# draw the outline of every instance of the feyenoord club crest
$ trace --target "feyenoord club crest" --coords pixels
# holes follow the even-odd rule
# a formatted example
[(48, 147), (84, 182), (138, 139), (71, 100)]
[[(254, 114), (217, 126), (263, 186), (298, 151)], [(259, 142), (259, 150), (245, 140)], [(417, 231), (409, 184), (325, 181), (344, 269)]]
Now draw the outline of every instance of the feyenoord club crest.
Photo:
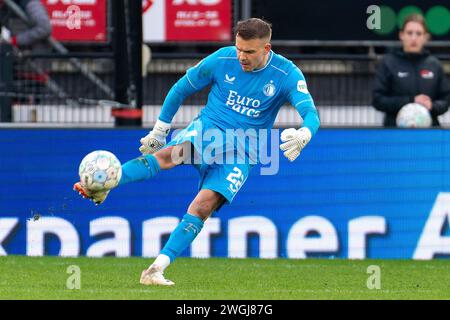
[(275, 87), (272, 80), (270, 83), (266, 84), (263, 89), (263, 93), (267, 96), (270, 97), (274, 95), (275, 93)]

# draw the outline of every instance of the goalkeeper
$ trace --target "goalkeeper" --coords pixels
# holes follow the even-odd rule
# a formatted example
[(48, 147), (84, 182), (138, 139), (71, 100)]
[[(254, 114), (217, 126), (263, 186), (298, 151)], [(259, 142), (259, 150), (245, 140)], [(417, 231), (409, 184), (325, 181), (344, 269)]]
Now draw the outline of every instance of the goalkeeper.
[[(150, 133), (139, 141), (143, 144), (139, 149), (143, 155), (122, 165), (122, 177), (119, 185), (135, 181), (141, 181), (153, 177), (162, 170), (170, 169), (192, 158), (192, 153), (203, 156), (206, 154), (201, 132), (212, 130), (222, 133), (224, 142), (230, 130), (251, 129), (258, 133), (260, 129), (270, 130), (282, 105), (289, 102), (296, 108), (304, 121), (302, 127), (298, 129), (292, 128), (284, 130), (281, 135), (282, 143), (279, 147), (290, 161), (294, 161), (319, 128), (320, 123), (318, 114), (302, 73), (292, 62), (271, 50), (271, 25), (264, 20), (253, 18), (238, 23), (235, 29), (235, 46), (221, 48), (201, 61), (194, 67), (188, 69), (186, 73), (170, 90), (163, 104), (159, 118)], [(239, 156), (246, 161), (238, 161), (222, 163), (218, 162), (211, 163), (211, 159), (202, 159), (201, 163), (196, 165), (200, 175), (199, 192), (189, 206), (182, 220), (171, 234), (167, 242), (154, 262), (142, 272), (140, 282), (146, 285), (173, 285), (173, 282), (164, 278), (163, 272), (192, 242), (202, 229), (205, 220), (225, 203), (231, 203), (236, 194), (245, 182), (253, 165), (250, 157), (254, 150), (246, 145), (245, 152)], [(209, 85), (212, 85), (206, 105), (195, 119), (170, 142), (166, 145), (166, 138), (171, 128), (171, 121), (185, 98)], [(99, 204), (104, 201), (110, 190), (105, 190), (94, 193), (84, 189), (80, 182), (73, 187), (84, 196)], [(230, 146), (224, 143), (225, 153), (230, 152), (239, 153), (236, 146)]]

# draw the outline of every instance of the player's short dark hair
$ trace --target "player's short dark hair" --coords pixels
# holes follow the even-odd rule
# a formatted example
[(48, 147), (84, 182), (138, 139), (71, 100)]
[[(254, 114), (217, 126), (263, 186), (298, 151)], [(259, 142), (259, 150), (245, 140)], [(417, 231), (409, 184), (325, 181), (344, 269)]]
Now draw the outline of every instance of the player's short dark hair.
[(406, 26), (409, 22), (416, 22), (422, 25), (424, 29), (425, 33), (429, 33), (426, 21), (422, 14), (411, 14), (405, 18), (401, 27), (401, 31), (404, 31)]
[(246, 20), (240, 21), (237, 24), (234, 31), (236, 36), (238, 36), (245, 40), (258, 39), (271, 38), (272, 31), (271, 27), (271, 23), (262, 19), (256, 18), (251, 18)]

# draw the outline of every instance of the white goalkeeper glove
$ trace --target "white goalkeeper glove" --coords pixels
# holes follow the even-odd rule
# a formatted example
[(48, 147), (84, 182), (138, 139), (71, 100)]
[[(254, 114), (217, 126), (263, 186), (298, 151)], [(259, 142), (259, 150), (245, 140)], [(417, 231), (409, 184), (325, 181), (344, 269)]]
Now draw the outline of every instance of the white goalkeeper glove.
[(166, 138), (170, 130), (171, 125), (160, 120), (157, 120), (152, 130), (144, 137), (140, 139), (141, 147), (140, 145), (139, 151), (144, 155), (148, 154), (152, 154), (161, 149), (166, 143)]
[(307, 127), (303, 127), (297, 130), (293, 128), (285, 129), (281, 134), (281, 141), (284, 142), (280, 145), (280, 149), (284, 152), (284, 156), (291, 162), (295, 160), (300, 154), (302, 150), (310, 140), (312, 136), (311, 132)]

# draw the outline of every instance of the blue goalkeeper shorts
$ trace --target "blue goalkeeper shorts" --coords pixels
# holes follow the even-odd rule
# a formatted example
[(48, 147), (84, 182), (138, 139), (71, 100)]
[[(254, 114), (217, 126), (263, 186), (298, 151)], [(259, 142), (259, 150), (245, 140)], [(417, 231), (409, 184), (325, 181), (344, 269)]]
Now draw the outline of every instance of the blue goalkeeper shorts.
[(248, 177), (250, 171), (255, 164), (250, 161), (247, 152), (239, 152), (233, 143), (226, 139), (226, 133), (207, 119), (203, 119), (198, 117), (191, 122), (188, 126), (177, 134), (165, 147), (179, 145), (187, 142), (191, 143), (190, 163), (198, 170), (200, 177), (198, 189), (208, 189), (220, 193), (226, 199), (227, 203), (231, 203), (236, 195), (243, 185)]

